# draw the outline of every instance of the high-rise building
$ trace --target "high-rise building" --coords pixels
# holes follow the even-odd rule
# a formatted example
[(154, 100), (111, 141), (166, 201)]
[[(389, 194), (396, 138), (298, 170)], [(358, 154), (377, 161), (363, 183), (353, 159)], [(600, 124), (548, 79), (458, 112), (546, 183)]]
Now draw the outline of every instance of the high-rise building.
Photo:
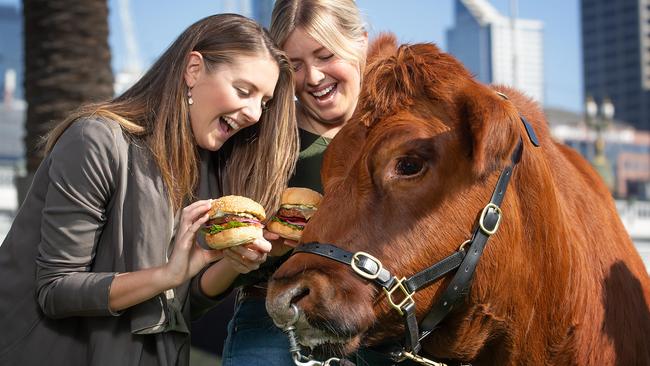
[(447, 31), (447, 39), (448, 51), (460, 60), (481, 82), (510, 85), (524, 92), (538, 102), (543, 103), (544, 99), (543, 46), (543, 22), (535, 20), (513, 18), (502, 15), (486, 0), (455, 0), (455, 25)]
[(9, 5), (0, 5), (0, 93), (5, 93), (8, 88), (13, 89), (13, 97), (19, 99), (23, 99), (23, 57), (22, 16), (20, 12), (16, 7)]
[(270, 26), (271, 16), (274, 0), (225, 0), (225, 12), (229, 12), (238, 13), (248, 17), (254, 19), (265, 27), (267, 28)]
[(603, 99), (610, 98), (615, 107), (615, 118), (629, 123), (639, 129), (650, 131), (650, 0), (581, 0), (581, 15), (584, 85), (585, 97), (592, 96), (597, 103), (601, 103)]

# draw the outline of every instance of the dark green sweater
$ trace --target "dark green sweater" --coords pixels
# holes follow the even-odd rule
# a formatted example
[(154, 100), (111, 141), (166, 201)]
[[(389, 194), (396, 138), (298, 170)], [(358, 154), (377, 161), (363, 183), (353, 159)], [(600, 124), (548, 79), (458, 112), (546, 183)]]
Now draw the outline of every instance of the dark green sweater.
[[(331, 139), (323, 137), (299, 128), (300, 150), (295, 172), (288, 184), (291, 187), (303, 187), (312, 189), (322, 193), (322, 187), (320, 179), (320, 171), (324, 152)], [(279, 257), (269, 257), (266, 262), (262, 264), (258, 270), (240, 276), (235, 280), (234, 287), (253, 285), (260, 283), (266, 283), (275, 270), (290, 256), (291, 252)]]

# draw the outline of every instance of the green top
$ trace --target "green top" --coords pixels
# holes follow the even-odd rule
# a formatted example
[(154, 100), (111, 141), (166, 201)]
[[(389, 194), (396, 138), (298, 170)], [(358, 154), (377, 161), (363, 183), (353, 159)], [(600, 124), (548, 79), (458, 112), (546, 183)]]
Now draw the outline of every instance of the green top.
[(301, 150), (299, 154), (294, 176), (289, 180), (289, 187), (303, 187), (312, 189), (317, 191), (323, 193), (320, 174), (324, 152), (331, 140), (329, 139), (299, 128), (299, 134)]
[[(294, 176), (290, 180), (288, 185), (291, 187), (303, 187), (312, 189), (322, 193), (322, 187), (320, 179), (320, 171), (325, 150), (331, 139), (312, 133), (299, 128), (300, 150)], [(262, 264), (258, 270), (254, 271), (238, 276), (231, 287), (247, 286), (257, 284), (262, 282), (266, 282), (275, 271), (290, 256), (291, 250), (284, 255), (279, 257), (268, 257), (267, 261)]]

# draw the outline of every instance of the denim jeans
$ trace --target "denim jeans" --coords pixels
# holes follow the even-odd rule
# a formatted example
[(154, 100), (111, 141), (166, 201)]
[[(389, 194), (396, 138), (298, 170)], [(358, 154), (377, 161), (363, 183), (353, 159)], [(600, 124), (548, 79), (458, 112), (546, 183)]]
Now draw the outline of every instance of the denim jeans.
[(290, 366), (294, 365), (289, 349), (289, 344), (287, 336), (282, 330), (276, 327), (266, 311), (264, 299), (246, 299), (238, 303), (233, 317), (228, 326), (228, 335), (224, 345), (222, 360), (222, 366)]

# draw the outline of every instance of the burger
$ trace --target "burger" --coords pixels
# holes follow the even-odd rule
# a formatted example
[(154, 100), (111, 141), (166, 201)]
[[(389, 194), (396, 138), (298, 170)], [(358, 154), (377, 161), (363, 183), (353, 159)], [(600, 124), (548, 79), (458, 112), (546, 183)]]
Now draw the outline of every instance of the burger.
[(216, 249), (220, 249), (240, 245), (263, 237), (263, 224), (261, 223), (266, 217), (264, 208), (258, 203), (248, 198), (240, 196), (231, 195), (219, 198), (212, 201), (212, 206), (208, 213), (209, 217), (208, 221), (204, 225), (202, 229), (205, 244), (211, 248)]
[(319, 204), (322, 198), (321, 194), (313, 190), (307, 188), (291, 187), (284, 191), (281, 198), (281, 205), (279, 210), (272, 220), (267, 226), (268, 230), (274, 232), (287, 239), (299, 241), (305, 226), (316, 211)]

